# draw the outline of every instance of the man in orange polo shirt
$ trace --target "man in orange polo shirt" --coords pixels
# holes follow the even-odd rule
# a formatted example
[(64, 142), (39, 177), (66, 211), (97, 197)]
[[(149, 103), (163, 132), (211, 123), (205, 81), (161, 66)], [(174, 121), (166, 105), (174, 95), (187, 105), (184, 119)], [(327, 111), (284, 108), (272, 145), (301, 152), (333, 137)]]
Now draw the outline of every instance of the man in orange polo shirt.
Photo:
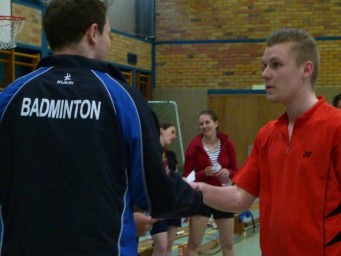
[(203, 192), (205, 203), (220, 210), (237, 212), (248, 209), (256, 198), (259, 197), (260, 207), (260, 242), (263, 256), (302, 256), (341, 255), (341, 111), (327, 104), (323, 98), (315, 96), (314, 87), (317, 78), (320, 64), (319, 53), (314, 39), (306, 32), (300, 29), (288, 28), (283, 28), (272, 33), (267, 40), (266, 47), (262, 60), (263, 64), (262, 76), (266, 85), (266, 91), (269, 102), (280, 103), (285, 106), (286, 112), (276, 120), (268, 123), (257, 134), (251, 154), (233, 180), (236, 185), (231, 187), (215, 187), (202, 183), (192, 183), (192, 187)]

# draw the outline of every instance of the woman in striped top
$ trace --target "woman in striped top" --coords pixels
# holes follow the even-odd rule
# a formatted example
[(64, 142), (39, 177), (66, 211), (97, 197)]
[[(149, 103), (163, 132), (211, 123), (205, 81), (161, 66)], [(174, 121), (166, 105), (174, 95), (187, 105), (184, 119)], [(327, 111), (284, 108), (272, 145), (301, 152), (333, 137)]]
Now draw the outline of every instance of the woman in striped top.
[[(229, 138), (227, 134), (224, 134), (218, 131), (219, 124), (217, 115), (212, 110), (204, 110), (199, 115), (199, 127), (201, 134), (197, 135), (190, 143), (186, 152), (183, 174), (186, 178), (193, 170), (195, 173), (195, 181), (204, 182), (216, 186), (224, 186), (228, 185), (235, 174), (237, 170), (237, 164), (236, 151), (234, 145)], [(233, 213), (224, 212), (205, 206), (203, 211), (198, 215), (190, 218), (189, 239), (186, 250), (186, 256), (196, 255), (202, 240), (206, 227), (207, 221), (212, 214), (219, 229), (220, 242), (224, 256), (230, 256), (235, 255), (233, 247), (234, 217)]]

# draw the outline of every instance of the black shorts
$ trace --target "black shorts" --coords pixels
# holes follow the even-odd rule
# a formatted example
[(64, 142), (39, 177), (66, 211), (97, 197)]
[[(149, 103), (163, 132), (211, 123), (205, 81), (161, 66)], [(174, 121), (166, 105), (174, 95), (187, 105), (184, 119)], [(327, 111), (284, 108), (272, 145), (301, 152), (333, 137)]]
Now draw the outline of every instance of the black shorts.
[(181, 226), (181, 219), (168, 219), (164, 220), (161, 220), (153, 224), (152, 229), (151, 228), (150, 234), (153, 235), (159, 233), (165, 232), (168, 230), (168, 226), (182, 227)]
[(215, 209), (204, 204), (202, 211), (199, 214), (200, 216), (204, 216), (209, 217), (213, 214), (214, 219), (230, 218), (234, 218), (235, 213), (227, 212), (220, 211), (216, 209)]

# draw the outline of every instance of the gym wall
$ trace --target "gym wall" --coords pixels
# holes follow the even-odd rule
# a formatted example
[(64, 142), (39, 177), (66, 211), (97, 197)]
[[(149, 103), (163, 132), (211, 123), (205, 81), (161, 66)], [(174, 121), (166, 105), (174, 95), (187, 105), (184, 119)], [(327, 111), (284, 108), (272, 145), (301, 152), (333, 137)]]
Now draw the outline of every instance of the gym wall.
[[(113, 63), (127, 68), (144, 70), (153, 74), (153, 100), (166, 100), (175, 101), (178, 106), (185, 151), (189, 142), (198, 132), (197, 116), (200, 111), (207, 108), (213, 108), (222, 115), (220, 122), (224, 122), (223, 128), (236, 121), (229, 112), (235, 110), (231, 108), (225, 109), (229, 102), (221, 103), (221, 99), (216, 103), (209, 98), (214, 95), (214, 90), (249, 90), (254, 85), (262, 84), (261, 73), (261, 57), (263, 53), (265, 39), (272, 30), (285, 26), (300, 27), (307, 30), (316, 38), (321, 54), (321, 69), (317, 85), (318, 94), (324, 96), (329, 103), (333, 95), (341, 92), (341, 62), (339, 57), (341, 53), (341, 28), (339, 24), (341, 5), (338, 1), (325, 1), (311, 0), (308, 5), (305, 1), (230, 0), (226, 1), (218, 0), (195, 1), (191, 0), (156, 0), (155, 17), (155, 24), (156, 36), (155, 41), (144, 41), (118, 33), (112, 33), (112, 47), (109, 59)], [(47, 47), (42, 36), (41, 19), (42, 9), (34, 6), (23, 4), (18, 0), (12, 0), (12, 15), (26, 16), (24, 31), (18, 35), (18, 43), (39, 50)], [(240, 97), (238, 108), (246, 110), (238, 113), (248, 119), (253, 118), (244, 106), (245, 97)], [(138, 61), (136, 65), (130, 65), (127, 61), (127, 54), (132, 52), (138, 55)], [(239, 141), (238, 133), (232, 132), (232, 140)], [(242, 148), (244, 156), (247, 150), (246, 145), (235, 145)], [(230, 95), (217, 92), (218, 97), (223, 98)], [(258, 109), (257, 114), (264, 113), (263, 109)], [(249, 126), (247, 123), (243, 124), (238, 121), (240, 126)], [(253, 127), (250, 136), (254, 136)], [(261, 118), (261, 122), (268, 121)], [(210, 89), (212, 94), (207, 94)], [(265, 105), (266, 108), (274, 107)]]
[(325, 97), (327, 102), (331, 102), (332, 97), (341, 91), (341, 62), (339, 57), (341, 53), (341, 28), (339, 24), (341, 9), (341, 4), (337, 1), (297, 1), (237, 0), (221, 1), (211, 0), (203, 1), (181, 0), (156, 0), (155, 80), (154, 99), (173, 100), (178, 103), (185, 150), (189, 142), (198, 132), (198, 125), (197, 116), (200, 111), (207, 108), (213, 109), (219, 115), (221, 126), (221, 131), (228, 133), (237, 146), (239, 166), (243, 163), (248, 153), (249, 145), (253, 143), (253, 139), (259, 128), (268, 121), (277, 117), (284, 110), (280, 106), (267, 103), (264, 95), (249, 91), (249, 94), (236, 94), (233, 90), (251, 90), (253, 85), (263, 85), (261, 74), (262, 65), (261, 60), (265, 46), (265, 41), (270, 32), (281, 27), (299, 27), (309, 31), (316, 39), (321, 53), (321, 68), (316, 87), (317, 94)]
[(253, 84), (262, 84), (261, 73), (261, 58), (264, 48), (264, 41), (271, 31), (285, 26), (302, 28), (308, 31), (317, 39), (321, 55), (321, 70), (317, 86), (341, 86), (341, 62), (338, 57), (341, 53), (341, 30), (340, 23), (341, 3), (337, 1), (295, 1), (239, 0), (221, 1), (211, 0), (203, 1), (181, 0), (156, 0), (156, 50), (155, 61), (156, 87), (200, 87), (232, 89), (250, 89)]
[[(151, 53), (152, 45), (149, 41), (138, 40), (132, 37), (112, 32), (112, 46), (108, 60), (116, 64), (128, 67), (130, 66), (136, 69), (142, 69), (147, 71), (151, 71)], [(44, 46), (42, 35), (42, 23), (41, 19), (43, 11), (42, 7), (12, 2), (12, 15), (25, 17), (25, 23), (23, 31), (17, 36), (17, 41), (22, 47), (35, 48), (38, 50), (44, 50), (43, 47), (48, 48), (46, 41)], [(127, 60), (127, 53), (133, 53), (137, 55), (138, 59), (136, 65), (130, 65)]]

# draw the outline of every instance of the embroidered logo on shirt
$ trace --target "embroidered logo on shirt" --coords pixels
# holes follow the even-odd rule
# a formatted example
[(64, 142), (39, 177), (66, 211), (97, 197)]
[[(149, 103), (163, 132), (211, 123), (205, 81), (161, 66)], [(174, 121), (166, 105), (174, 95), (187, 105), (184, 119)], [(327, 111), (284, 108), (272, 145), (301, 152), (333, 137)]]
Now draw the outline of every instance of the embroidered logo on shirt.
[(311, 151), (305, 151), (303, 155), (303, 157), (310, 157), (312, 153)]
[(66, 73), (65, 77), (64, 75), (64, 80), (59, 80), (58, 79), (57, 84), (72, 85), (74, 84), (74, 81), (71, 80), (71, 75), (70, 73)]

